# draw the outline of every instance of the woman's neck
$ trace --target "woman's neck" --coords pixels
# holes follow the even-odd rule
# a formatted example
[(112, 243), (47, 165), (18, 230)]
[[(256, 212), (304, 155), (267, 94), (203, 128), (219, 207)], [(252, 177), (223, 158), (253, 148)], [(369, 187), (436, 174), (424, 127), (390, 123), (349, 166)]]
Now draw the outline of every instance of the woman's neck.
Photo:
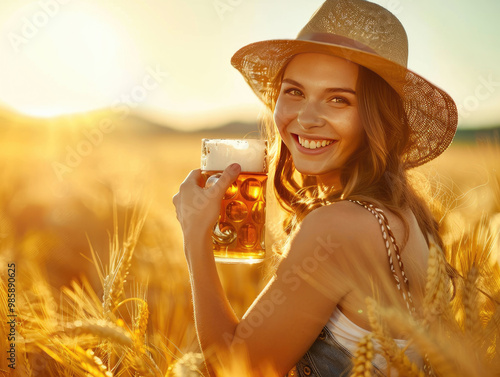
[(340, 176), (340, 174), (339, 174), (335, 172), (331, 173), (318, 175), (316, 176), (317, 182), (319, 187), (323, 187), (329, 191), (333, 190), (334, 191), (342, 191), (342, 186)]
[(343, 189), (339, 175), (326, 174), (316, 176), (317, 180), (318, 189), (320, 193), (320, 197), (326, 198), (333, 194), (337, 194), (339, 195), (342, 193)]

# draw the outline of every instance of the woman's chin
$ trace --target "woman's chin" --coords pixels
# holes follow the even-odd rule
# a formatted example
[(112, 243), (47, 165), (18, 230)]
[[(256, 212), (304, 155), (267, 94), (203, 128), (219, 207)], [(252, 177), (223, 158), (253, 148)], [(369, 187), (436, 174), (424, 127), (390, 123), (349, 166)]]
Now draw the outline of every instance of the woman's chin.
[(318, 181), (329, 186), (333, 186), (337, 187), (340, 183), (340, 170), (334, 169), (329, 169), (298, 165), (300, 166), (295, 166), (296, 170), (303, 175), (307, 176), (311, 176), (315, 177)]
[(296, 170), (302, 174), (304, 175), (311, 176), (323, 176), (334, 175), (334, 172), (329, 171), (325, 169), (322, 169), (317, 167), (299, 166), (295, 166)]

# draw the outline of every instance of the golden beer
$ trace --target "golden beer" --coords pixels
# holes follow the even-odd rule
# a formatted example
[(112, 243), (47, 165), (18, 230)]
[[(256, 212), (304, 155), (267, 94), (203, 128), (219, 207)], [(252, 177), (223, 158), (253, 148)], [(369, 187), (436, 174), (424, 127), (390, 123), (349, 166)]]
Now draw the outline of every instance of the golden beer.
[[(265, 158), (265, 142), (261, 140), (203, 139), (202, 154), (202, 174), (205, 186), (210, 186), (215, 183), (225, 167), (235, 162), (239, 163), (242, 167), (242, 171), (235, 182), (229, 187), (224, 195), (221, 205), (219, 218), (214, 227), (212, 236), (215, 261), (226, 263), (245, 263), (249, 264), (263, 262), (265, 255), (265, 202), (267, 176)], [(247, 143), (258, 150), (253, 152), (244, 147)], [(216, 170), (203, 170), (215, 166), (220, 168)], [(246, 167), (259, 172), (245, 171)], [(253, 158), (253, 162), (249, 163), (248, 158)], [(211, 162), (216, 159), (216, 163)]]

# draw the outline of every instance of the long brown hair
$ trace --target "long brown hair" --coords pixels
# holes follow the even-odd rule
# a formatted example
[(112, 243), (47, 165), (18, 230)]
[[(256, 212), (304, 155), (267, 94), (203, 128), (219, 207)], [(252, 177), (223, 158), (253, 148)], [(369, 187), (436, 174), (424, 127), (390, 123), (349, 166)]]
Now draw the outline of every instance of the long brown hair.
[(360, 65), (356, 91), (358, 95), (359, 112), (364, 131), (364, 139), (361, 147), (347, 162), (341, 172), (342, 190), (334, 190), (328, 187), (319, 187), (315, 177), (304, 175), (297, 171), (289, 151), (278, 135), (272, 117), (281, 86), (281, 81), (287, 64), (286, 63), (276, 78), (272, 89), (269, 93), (268, 107), (269, 113), (263, 126), (270, 148), (270, 171), (273, 181), (276, 198), (287, 214), (284, 224), (284, 231), (289, 235), (307, 214), (317, 207), (337, 201), (349, 199), (367, 201), (384, 206), (395, 213), (405, 225), (406, 235), (403, 246), (408, 236), (408, 225), (401, 213), (406, 207), (412, 211), (424, 236), (431, 235), (439, 246), (443, 246), (438, 231), (438, 224), (425, 202), (416, 192), (409, 181), (407, 167), (405, 161), (405, 153), (411, 141), (409, 131), (408, 122), (401, 98), (380, 76)]

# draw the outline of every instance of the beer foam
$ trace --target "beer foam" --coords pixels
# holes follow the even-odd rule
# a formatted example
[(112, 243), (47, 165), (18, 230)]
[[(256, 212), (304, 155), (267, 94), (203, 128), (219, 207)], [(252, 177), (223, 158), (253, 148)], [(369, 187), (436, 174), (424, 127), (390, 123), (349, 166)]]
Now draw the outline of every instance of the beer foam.
[(223, 170), (228, 166), (234, 163), (240, 164), (242, 172), (248, 172), (263, 173), (267, 172), (266, 153), (266, 141), (258, 139), (202, 139), (202, 154), (201, 169), (205, 171), (216, 171)]

